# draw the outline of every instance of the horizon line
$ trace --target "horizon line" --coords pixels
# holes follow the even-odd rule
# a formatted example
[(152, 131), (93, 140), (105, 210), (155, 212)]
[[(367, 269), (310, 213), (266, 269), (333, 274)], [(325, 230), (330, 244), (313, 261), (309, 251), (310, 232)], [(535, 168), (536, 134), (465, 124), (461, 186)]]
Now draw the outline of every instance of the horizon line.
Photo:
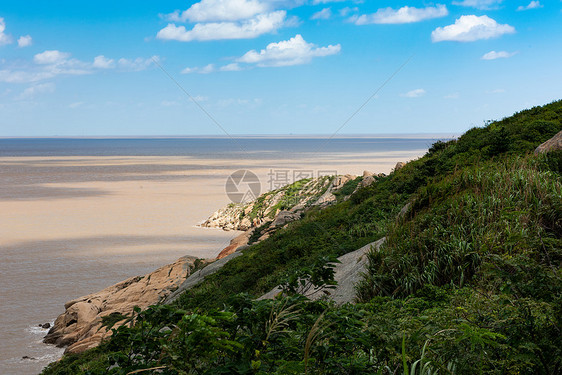
[[(207, 135), (58, 135), (42, 136), (38, 135), (20, 136), (0, 136), (0, 139), (232, 139), (250, 139), (254, 138), (259, 139), (318, 139), (327, 139), (331, 136), (328, 134), (238, 134), (230, 136), (209, 134)], [(436, 139), (440, 138), (451, 139), (456, 138), (462, 134), (462, 132), (440, 133), (426, 133), (420, 132), (418, 133), (368, 133), (346, 134), (339, 134), (331, 139), (367, 138), (429, 138)]]

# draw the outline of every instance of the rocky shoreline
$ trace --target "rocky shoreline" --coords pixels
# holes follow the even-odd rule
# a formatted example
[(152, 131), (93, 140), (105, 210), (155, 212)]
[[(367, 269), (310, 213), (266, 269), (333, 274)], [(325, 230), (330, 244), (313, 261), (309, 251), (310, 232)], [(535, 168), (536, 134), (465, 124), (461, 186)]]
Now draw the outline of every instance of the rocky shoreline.
[[(347, 175), (339, 176), (327, 176), (311, 179), (301, 180), (279, 189), (263, 194), (255, 200), (246, 204), (231, 204), (215, 212), (199, 226), (210, 228), (220, 228), (224, 230), (241, 230), (245, 232), (230, 241), (229, 245), (223, 249), (215, 259), (200, 259), (190, 256), (185, 256), (174, 262), (144, 276), (133, 277), (95, 293), (72, 300), (65, 304), (65, 312), (59, 315), (42, 342), (66, 348), (65, 353), (79, 353), (96, 346), (103, 340), (112, 334), (104, 325), (104, 320), (113, 319), (114, 329), (124, 323), (123, 316), (131, 315), (135, 306), (144, 309), (151, 305), (162, 303), (171, 303), (184, 291), (199, 283), (208, 275), (214, 272), (231, 259), (242, 254), (241, 251), (252, 244), (262, 241), (278, 230), (301, 218), (307, 210), (314, 208), (321, 209), (347, 199), (358, 189), (369, 185), (384, 177), (384, 174), (375, 174), (365, 171), (362, 176)], [(362, 259), (368, 248), (361, 248), (353, 258), (355, 262)], [(398, 163), (396, 169), (401, 167), (403, 163)]]
[[(196, 267), (207, 262), (191, 256), (184, 256), (175, 262), (162, 267), (155, 271), (144, 276), (133, 277), (95, 293), (72, 300), (65, 304), (65, 312), (58, 317), (43, 340), (44, 343), (53, 344), (59, 347), (67, 347), (65, 352), (78, 353), (96, 346), (105, 338), (112, 334), (102, 325), (104, 318), (113, 316), (115, 318), (132, 313), (135, 305), (143, 309), (162, 301), (178, 288), (181, 283), (189, 276)], [(117, 322), (116, 327), (121, 323)]]

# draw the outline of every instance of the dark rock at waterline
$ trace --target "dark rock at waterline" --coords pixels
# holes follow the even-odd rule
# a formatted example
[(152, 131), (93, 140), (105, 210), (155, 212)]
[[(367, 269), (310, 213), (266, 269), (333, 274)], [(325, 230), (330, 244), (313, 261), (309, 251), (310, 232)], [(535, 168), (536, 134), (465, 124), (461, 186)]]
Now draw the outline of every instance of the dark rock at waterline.
[(46, 323), (42, 324), (39, 324), (38, 326), (44, 329), (48, 329), (52, 326), (51, 325), (50, 323)]
[(36, 358), (32, 357), (30, 357), (26, 355), (27, 356), (23, 356), (22, 359), (27, 360), (36, 360)]

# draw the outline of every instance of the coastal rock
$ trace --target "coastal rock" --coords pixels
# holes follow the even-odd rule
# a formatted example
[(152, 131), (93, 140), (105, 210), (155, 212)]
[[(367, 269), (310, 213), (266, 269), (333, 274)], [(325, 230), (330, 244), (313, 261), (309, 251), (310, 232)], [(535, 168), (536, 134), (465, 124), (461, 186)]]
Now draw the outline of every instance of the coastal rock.
[(375, 182), (376, 181), (374, 177), (372, 176), (368, 176), (363, 178), (359, 185), (361, 187), (365, 187), (369, 186)]
[(395, 167), (394, 170), (395, 171), (397, 171), (403, 168), (406, 164), (407, 163), (399, 162), (398, 162)]
[(167, 296), (161, 303), (169, 304), (175, 301), (185, 291), (190, 289), (201, 282), (205, 277), (210, 275), (214, 273), (224, 266), (226, 263), (235, 258), (243, 254), (240, 252), (235, 252), (225, 257), (220, 259), (219, 259), (209, 264), (203, 268), (195, 272), (185, 279), (177, 289), (172, 293)]
[(60, 347), (68, 346), (65, 352), (78, 353), (96, 346), (106, 337), (111, 334), (102, 325), (102, 317), (112, 314), (118, 314), (127, 315), (132, 313), (134, 305), (143, 309), (160, 302), (171, 294), (173, 290), (177, 289), (193, 269), (196, 257), (186, 256), (173, 263), (160, 268), (152, 273), (142, 276), (133, 277), (95, 293), (69, 301), (65, 305), (65, 312), (58, 317), (43, 341), (49, 344), (54, 344)]
[(217, 257), (217, 259), (221, 259), (235, 252), (240, 248), (248, 244), (249, 240), (255, 229), (253, 228), (243, 233), (231, 240), (229, 245), (222, 250)]
[(344, 186), (346, 183), (356, 178), (358, 176), (347, 174), (346, 175), (340, 176), (336, 176), (334, 181), (332, 185), (333, 190), (337, 190)]
[(298, 220), (302, 217), (300, 214), (288, 211), (280, 211), (274, 220), (271, 225), (274, 227), (281, 227), (290, 222)]
[(246, 217), (241, 220), (239, 225), (238, 228), (240, 230), (246, 231), (250, 229), (252, 227), (252, 223), (250, 219)]
[[(379, 240), (368, 244), (355, 251), (345, 254), (337, 259), (341, 262), (336, 265), (334, 279), (338, 283), (335, 289), (318, 290), (307, 297), (312, 300), (317, 300), (325, 297), (332, 300), (338, 304), (349, 303), (354, 301), (356, 296), (355, 291), (355, 286), (361, 279), (363, 271), (365, 272), (368, 260), (366, 255), (370, 251), (377, 251), (384, 242), (385, 238)], [(281, 289), (277, 287), (262, 296), (258, 299), (270, 299), (274, 298), (281, 293)]]
[[(342, 200), (347, 200), (351, 194), (336, 197), (335, 193), (348, 182), (358, 178), (354, 175), (346, 174), (347, 175), (327, 176), (301, 180), (272, 191), (267, 192), (261, 195), (254, 201), (246, 204), (236, 204), (232, 203), (218, 210), (200, 225), (206, 227), (222, 228), (224, 230), (241, 230), (246, 231), (252, 228), (262, 227), (270, 223), (272, 229), (281, 227), (289, 221), (296, 220), (301, 217), (303, 212), (313, 207), (324, 208)], [(364, 171), (365, 184), (369, 184), (375, 181), (374, 176), (370, 171)], [(286, 212), (298, 214), (290, 217)], [(280, 219), (273, 224), (274, 218)], [(285, 212), (282, 213), (281, 206)]]
[(398, 217), (399, 219), (403, 219), (406, 215), (410, 209), (412, 202), (408, 202), (407, 204), (402, 207), (398, 215)]
[(547, 153), (553, 151), (562, 150), (562, 131), (559, 131), (555, 136), (538, 146), (535, 150), (535, 154)]

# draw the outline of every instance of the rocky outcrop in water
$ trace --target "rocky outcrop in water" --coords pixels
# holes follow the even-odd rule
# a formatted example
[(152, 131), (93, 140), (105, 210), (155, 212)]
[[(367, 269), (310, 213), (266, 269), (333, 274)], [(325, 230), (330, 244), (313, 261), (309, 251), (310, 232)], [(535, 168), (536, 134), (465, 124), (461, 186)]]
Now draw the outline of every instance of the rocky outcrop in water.
[(101, 291), (65, 303), (65, 312), (58, 317), (53, 326), (43, 340), (45, 343), (54, 344), (60, 347), (68, 346), (65, 352), (78, 353), (98, 345), (102, 339), (111, 334), (102, 325), (102, 318), (114, 314), (128, 315), (132, 313), (134, 306), (138, 306), (142, 309), (162, 301), (180, 286), (194, 268), (197, 258), (189, 256), (184, 256), (174, 263), (164, 266), (153, 272), (144, 276), (133, 277), (109, 287)]
[[(374, 175), (366, 170), (361, 177), (350, 175), (326, 176), (298, 181), (282, 188), (265, 193), (252, 202), (245, 204), (231, 204), (218, 210), (200, 225), (204, 227), (221, 228), (225, 230), (239, 230), (243, 231), (277, 221), (277, 227), (280, 221), (279, 214), (286, 218), (288, 213), (292, 214), (300, 214), (310, 208), (315, 207), (323, 208), (334, 204), (339, 200), (345, 200), (360, 186), (368, 186), (385, 174)], [(353, 186), (353, 189), (344, 189), (348, 184)], [(298, 219), (296, 215), (292, 218)], [(288, 222), (294, 220), (284, 220)]]

